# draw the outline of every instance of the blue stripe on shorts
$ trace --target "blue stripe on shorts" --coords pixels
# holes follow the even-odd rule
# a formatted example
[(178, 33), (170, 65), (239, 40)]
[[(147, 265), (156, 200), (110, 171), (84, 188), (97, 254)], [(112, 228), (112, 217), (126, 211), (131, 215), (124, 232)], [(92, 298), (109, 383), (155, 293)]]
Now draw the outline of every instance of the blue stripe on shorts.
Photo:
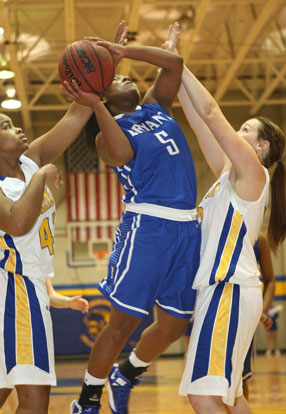
[(185, 222), (180, 222), (129, 212), (124, 212), (115, 236), (113, 248), (110, 257), (107, 277), (102, 280), (97, 288), (107, 297), (116, 308), (124, 312), (143, 318), (147, 316), (155, 303), (168, 313), (181, 318), (190, 318), (193, 311), (196, 293), (191, 287), (199, 264), (200, 246), (200, 227), (197, 221)]

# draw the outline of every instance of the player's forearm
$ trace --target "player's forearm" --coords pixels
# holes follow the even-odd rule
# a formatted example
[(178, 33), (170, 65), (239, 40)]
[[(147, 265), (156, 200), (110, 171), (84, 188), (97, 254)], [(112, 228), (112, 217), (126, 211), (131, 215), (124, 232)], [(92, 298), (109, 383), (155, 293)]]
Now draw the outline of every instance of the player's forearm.
[(219, 177), (222, 171), (225, 167), (227, 163), (231, 164), (230, 163), (224, 152), (215, 139), (209, 128), (196, 111), (183, 83), (182, 84), (178, 96), (182, 107), (186, 117), (197, 138), (198, 142), (203, 153), (205, 158), (216, 177)]
[(274, 298), (275, 294), (275, 281), (271, 281), (269, 282), (264, 282), (263, 302), (263, 313), (267, 314), (270, 308)]
[(53, 292), (49, 294), (50, 301), (50, 305), (53, 307), (60, 308), (68, 308), (69, 306), (70, 298), (67, 296), (65, 296), (56, 292), (54, 289)]
[(20, 236), (24, 235), (32, 228), (36, 221), (39, 216), (41, 209), (44, 190), (45, 186), (45, 177), (39, 170), (32, 178), (24, 193), (20, 199), (11, 205), (9, 217), (9, 221), (7, 225), (1, 226), (2, 230), (6, 231), (10, 234), (14, 236)]
[(92, 114), (92, 108), (73, 102), (65, 115), (50, 131), (41, 138), (41, 148), (40, 146), (41, 154), (41, 165), (45, 165), (59, 157), (66, 149), (80, 134)]
[(143, 61), (154, 65), (167, 70), (172, 70), (183, 71), (183, 58), (177, 54), (160, 48), (145, 46), (126, 46), (124, 49), (124, 57), (129, 59)]
[(182, 82), (189, 97), (196, 110), (200, 116), (204, 121), (210, 121), (211, 117), (221, 112), (221, 111), (216, 101), (204, 86), (193, 74), (185, 65), (182, 75)]
[(125, 164), (130, 161), (133, 157), (133, 151), (128, 139), (112, 116), (101, 101), (94, 106), (94, 110), (101, 133), (98, 136), (96, 140), (97, 150), (98, 148), (99, 155), (103, 157), (103, 160), (111, 165), (118, 166)]

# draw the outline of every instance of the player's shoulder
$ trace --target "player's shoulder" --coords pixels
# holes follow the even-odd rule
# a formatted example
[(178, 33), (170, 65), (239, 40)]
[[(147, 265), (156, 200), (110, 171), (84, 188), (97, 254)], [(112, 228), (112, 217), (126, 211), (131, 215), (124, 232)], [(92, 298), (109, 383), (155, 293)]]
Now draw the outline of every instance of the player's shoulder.
[(169, 116), (170, 116), (169, 112), (162, 106), (158, 103), (145, 103), (141, 105), (141, 107), (143, 110), (155, 112), (162, 112)]
[(38, 164), (31, 158), (28, 155), (22, 154), (19, 159), (19, 161), (21, 165), (25, 165), (31, 168), (31, 169), (38, 170), (39, 168)]

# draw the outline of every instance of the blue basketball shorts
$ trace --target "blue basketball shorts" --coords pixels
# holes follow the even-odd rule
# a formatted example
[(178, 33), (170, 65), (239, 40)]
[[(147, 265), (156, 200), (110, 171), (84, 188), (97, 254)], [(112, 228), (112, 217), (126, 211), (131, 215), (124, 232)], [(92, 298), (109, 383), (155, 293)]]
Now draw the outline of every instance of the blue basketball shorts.
[(200, 224), (195, 220), (184, 222), (166, 219), (125, 211), (122, 216), (121, 221), (115, 236), (113, 248), (109, 261), (107, 277), (102, 280), (98, 287), (104, 296), (110, 300), (114, 307), (126, 313), (142, 318), (147, 317), (155, 303), (164, 311), (179, 318), (190, 318), (192, 314), (196, 297), (196, 291), (192, 289), (193, 281), (199, 265), (201, 234)]

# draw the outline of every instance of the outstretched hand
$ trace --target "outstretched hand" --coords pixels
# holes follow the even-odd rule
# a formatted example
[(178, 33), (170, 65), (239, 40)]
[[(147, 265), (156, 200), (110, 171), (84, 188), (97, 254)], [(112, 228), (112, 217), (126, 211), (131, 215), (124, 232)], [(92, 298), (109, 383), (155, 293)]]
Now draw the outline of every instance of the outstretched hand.
[(124, 46), (127, 45), (128, 41), (127, 36), (128, 32), (128, 28), (124, 20), (122, 20), (119, 25), (115, 38), (114, 43), (116, 43)]
[(128, 41), (127, 36), (128, 32), (128, 28), (124, 20), (122, 20), (119, 25), (115, 38), (114, 43), (109, 42), (104, 40), (104, 39), (97, 37), (85, 37), (85, 39), (92, 41), (99, 45), (108, 48), (111, 53), (113, 57), (115, 66), (117, 66), (122, 58), (124, 56), (117, 51), (110, 48), (111, 45), (115, 47), (118, 46), (126, 46)]
[(70, 297), (69, 300), (69, 308), (80, 311), (83, 313), (88, 313), (89, 308), (89, 304), (87, 300), (82, 298), (82, 296), (80, 295), (78, 296)]
[(168, 50), (172, 52), (176, 52), (177, 53), (176, 47), (179, 36), (179, 24), (180, 23), (176, 22), (174, 24), (169, 26), (166, 40), (162, 46), (163, 49)]

